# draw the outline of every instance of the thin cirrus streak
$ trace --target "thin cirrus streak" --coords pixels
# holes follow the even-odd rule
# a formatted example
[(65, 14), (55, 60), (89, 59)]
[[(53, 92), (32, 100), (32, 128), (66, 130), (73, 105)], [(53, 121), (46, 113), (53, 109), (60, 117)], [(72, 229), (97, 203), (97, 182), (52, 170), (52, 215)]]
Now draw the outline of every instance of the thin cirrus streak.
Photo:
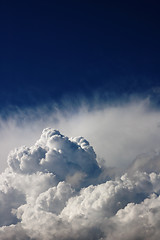
[[(80, 240), (84, 239), (103, 240), (139, 239), (148, 240), (158, 240), (160, 232), (160, 194), (160, 171), (159, 132), (158, 122), (160, 114), (157, 110), (151, 110), (145, 101), (141, 101), (123, 105), (106, 107), (100, 110), (95, 109), (91, 111), (81, 108), (79, 112), (69, 117), (60, 114), (54, 122), (52, 113), (46, 120), (47, 124), (53, 124), (66, 134), (75, 136), (80, 130), (85, 137), (67, 137), (59, 131), (52, 128), (45, 128), (37, 141), (30, 146), (22, 146), (10, 152), (5, 171), (0, 174), (0, 239), (5, 240), (22, 239), (66, 240), (71, 239)], [(37, 135), (38, 131), (44, 126), (43, 121), (36, 120), (24, 123), (23, 134), (32, 126), (35, 132), (31, 134), (30, 144), (34, 140), (33, 135)], [(17, 137), (21, 132), (22, 128), (8, 121), (9, 130), (17, 132)], [(114, 160), (112, 164), (108, 157), (104, 158), (105, 154)], [(122, 164), (123, 171), (118, 171)], [(84, 138), (88, 136), (89, 142)], [(26, 142), (30, 139), (26, 136)], [(116, 153), (112, 154), (113, 148)], [(92, 142), (93, 147), (88, 143)]]

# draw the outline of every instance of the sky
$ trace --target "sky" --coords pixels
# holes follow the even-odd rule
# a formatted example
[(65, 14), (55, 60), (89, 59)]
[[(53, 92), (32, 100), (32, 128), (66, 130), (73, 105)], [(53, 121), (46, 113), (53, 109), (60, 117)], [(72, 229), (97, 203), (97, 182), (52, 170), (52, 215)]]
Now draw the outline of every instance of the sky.
[(61, 98), (71, 98), (75, 99), (80, 96), (91, 98), (96, 94), (100, 95), (101, 100), (115, 99), (125, 95), (137, 93), (142, 95), (155, 94), (159, 88), (159, 79), (160, 75), (159, 64), (160, 49), (159, 46), (160, 37), (159, 28), (159, 4), (155, 2), (143, 1), (121, 1), (23, 1), (1, 1), (0, 7), (1, 25), (1, 55), (0, 59), (1, 63), (0, 76), (1, 80), (0, 105), (1, 112), (6, 111), (7, 107), (14, 108), (32, 107), (53, 101), (61, 102)]
[(107, 240), (159, 240), (160, 230), (160, 124), (160, 71), (159, 67), (160, 59), (160, 34), (159, 30), (160, 20), (160, 4), (155, 1), (27, 1), (10, 1), (6, 0), (0, 2), (0, 19), (1, 31), (0, 44), (1, 48), (0, 59), (0, 240)]

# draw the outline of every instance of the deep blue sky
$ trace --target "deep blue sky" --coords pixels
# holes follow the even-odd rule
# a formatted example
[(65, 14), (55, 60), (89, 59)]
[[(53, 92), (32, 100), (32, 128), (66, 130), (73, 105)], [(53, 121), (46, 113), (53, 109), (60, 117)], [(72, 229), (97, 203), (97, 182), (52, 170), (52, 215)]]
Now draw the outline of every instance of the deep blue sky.
[(150, 1), (47, 1), (12, 1), (2, 0), (0, 3), (0, 17), (1, 31), (0, 44), (1, 48), (0, 59), (0, 106), (1, 110), (6, 109), (10, 106), (27, 107), (33, 106), (52, 101), (58, 101), (65, 96), (73, 98), (80, 95), (90, 98), (96, 91), (103, 98), (107, 95), (118, 98), (123, 95), (134, 94), (140, 94), (159, 93), (160, 79), (160, 7), (158, 2)]

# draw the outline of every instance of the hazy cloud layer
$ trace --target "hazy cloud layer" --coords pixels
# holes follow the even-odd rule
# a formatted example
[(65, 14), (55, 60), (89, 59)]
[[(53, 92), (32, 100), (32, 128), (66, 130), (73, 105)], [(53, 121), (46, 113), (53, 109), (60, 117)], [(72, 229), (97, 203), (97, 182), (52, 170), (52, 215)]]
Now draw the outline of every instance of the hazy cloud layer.
[(20, 147), (14, 150), (9, 154), (8, 161), (8, 166), (4, 172), (0, 175), (0, 239), (5, 240), (32, 240), (80, 240), (84, 239), (93, 240), (119, 240), (126, 239), (158, 240), (160, 232), (160, 175), (157, 166), (159, 166), (159, 155), (158, 150), (136, 158), (123, 175), (111, 179), (108, 168), (102, 167), (98, 164), (96, 155), (92, 146), (82, 137), (66, 137), (57, 130), (50, 128), (45, 128), (38, 140), (30, 147)]

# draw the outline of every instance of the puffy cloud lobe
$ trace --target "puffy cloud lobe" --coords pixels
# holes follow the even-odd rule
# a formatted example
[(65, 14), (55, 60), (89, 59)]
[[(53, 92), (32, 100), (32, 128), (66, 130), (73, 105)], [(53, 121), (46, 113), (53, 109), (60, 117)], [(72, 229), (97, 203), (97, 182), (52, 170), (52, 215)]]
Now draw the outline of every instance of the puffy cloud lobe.
[(115, 230), (109, 237), (109, 239), (113, 240), (113, 239), (117, 240), (122, 239), (126, 240), (129, 239), (133, 240), (135, 239), (156, 240), (159, 238), (160, 230), (160, 198), (153, 194), (149, 198), (145, 199), (142, 203), (138, 204), (131, 203), (127, 205), (124, 209), (119, 210), (117, 214), (114, 216), (112, 220), (115, 225)]
[(96, 155), (93, 149), (85, 139), (81, 137), (71, 138), (66, 137), (61, 135), (59, 131), (48, 128), (44, 130), (40, 138), (35, 145), (30, 148), (24, 147), (17, 149), (10, 154), (8, 160), (9, 166), (14, 172), (26, 174), (31, 174), (38, 171), (45, 172), (50, 172), (54, 173), (59, 180), (64, 180), (68, 177), (73, 175), (78, 172), (83, 173), (82, 176), (90, 177), (96, 175), (100, 174), (100, 169), (98, 166), (96, 159)]
[[(152, 171), (145, 172), (143, 171), (146, 167), (137, 172), (131, 171), (115, 179), (100, 182), (101, 176), (101, 170), (96, 160), (96, 155), (93, 149), (85, 139), (81, 137), (73, 138), (67, 138), (58, 131), (49, 128), (44, 130), (39, 140), (31, 147), (22, 147), (14, 151), (9, 155), (8, 162), (9, 167), (0, 176), (0, 239), (5, 240), (14, 240), (12, 239), (25, 240), (31, 239), (38, 240), (80, 240), (84, 239), (93, 240), (116, 240), (126, 239), (159, 240), (160, 212), (160, 175), (152, 166)], [(135, 170), (139, 170), (137, 166)]]
[(74, 191), (72, 189), (70, 185), (64, 182), (60, 182), (56, 187), (49, 188), (47, 191), (40, 194), (36, 201), (36, 205), (39, 210), (41, 210), (53, 213), (57, 215), (60, 213), (65, 206), (68, 199), (72, 196)]
[[(155, 186), (159, 181), (160, 176), (153, 174), (149, 175), (145, 173), (137, 173), (133, 179), (129, 179), (127, 175), (122, 176), (121, 179), (115, 181), (111, 181), (95, 186), (91, 186), (82, 189), (79, 193), (74, 196), (70, 188), (68, 189), (69, 195), (62, 201), (66, 204), (61, 205), (61, 193), (58, 198), (56, 193), (51, 197), (56, 188), (51, 189), (38, 197), (34, 206), (26, 204), (17, 210), (22, 212), (19, 215), (22, 224), (32, 238), (39, 236), (39, 239), (52, 239), (54, 235), (55, 239), (114, 239), (124, 239), (119, 237), (119, 232), (122, 236), (130, 238), (137, 234), (137, 229), (141, 230), (141, 239), (145, 239), (151, 235), (150, 228), (144, 228), (145, 223), (136, 225), (136, 219), (133, 215), (138, 216), (137, 209), (141, 209), (144, 204), (146, 204), (139, 221), (143, 221), (143, 213), (144, 215), (144, 220), (149, 217), (147, 208), (151, 208), (149, 204), (151, 204), (153, 198), (149, 198), (155, 190)], [(132, 236), (128, 229), (128, 235), (124, 233), (125, 226), (125, 222), (119, 219), (123, 219), (124, 214), (127, 220), (128, 228), (132, 228), (133, 220), (136, 227), (132, 233), (134, 235)], [(58, 183), (57, 190), (58, 191), (62, 188)], [(159, 200), (157, 201), (157, 208), (160, 204)], [(65, 183), (61, 183), (65, 188)], [(69, 201), (65, 201), (69, 196)], [(53, 209), (58, 208), (58, 212)], [(120, 227), (123, 223), (123, 229)], [(66, 185), (66, 189), (70, 186)], [(156, 200), (156, 195), (153, 196)], [(153, 227), (155, 224), (153, 221)], [(131, 208), (131, 210), (126, 210)], [(114, 230), (119, 228), (119, 230)]]
[(32, 239), (28, 236), (27, 235), (24, 230), (21, 226), (21, 224), (19, 223), (15, 225), (5, 226), (0, 228), (0, 239), (3, 240), (7, 240), (11, 239), (16, 240), (28, 240)]

